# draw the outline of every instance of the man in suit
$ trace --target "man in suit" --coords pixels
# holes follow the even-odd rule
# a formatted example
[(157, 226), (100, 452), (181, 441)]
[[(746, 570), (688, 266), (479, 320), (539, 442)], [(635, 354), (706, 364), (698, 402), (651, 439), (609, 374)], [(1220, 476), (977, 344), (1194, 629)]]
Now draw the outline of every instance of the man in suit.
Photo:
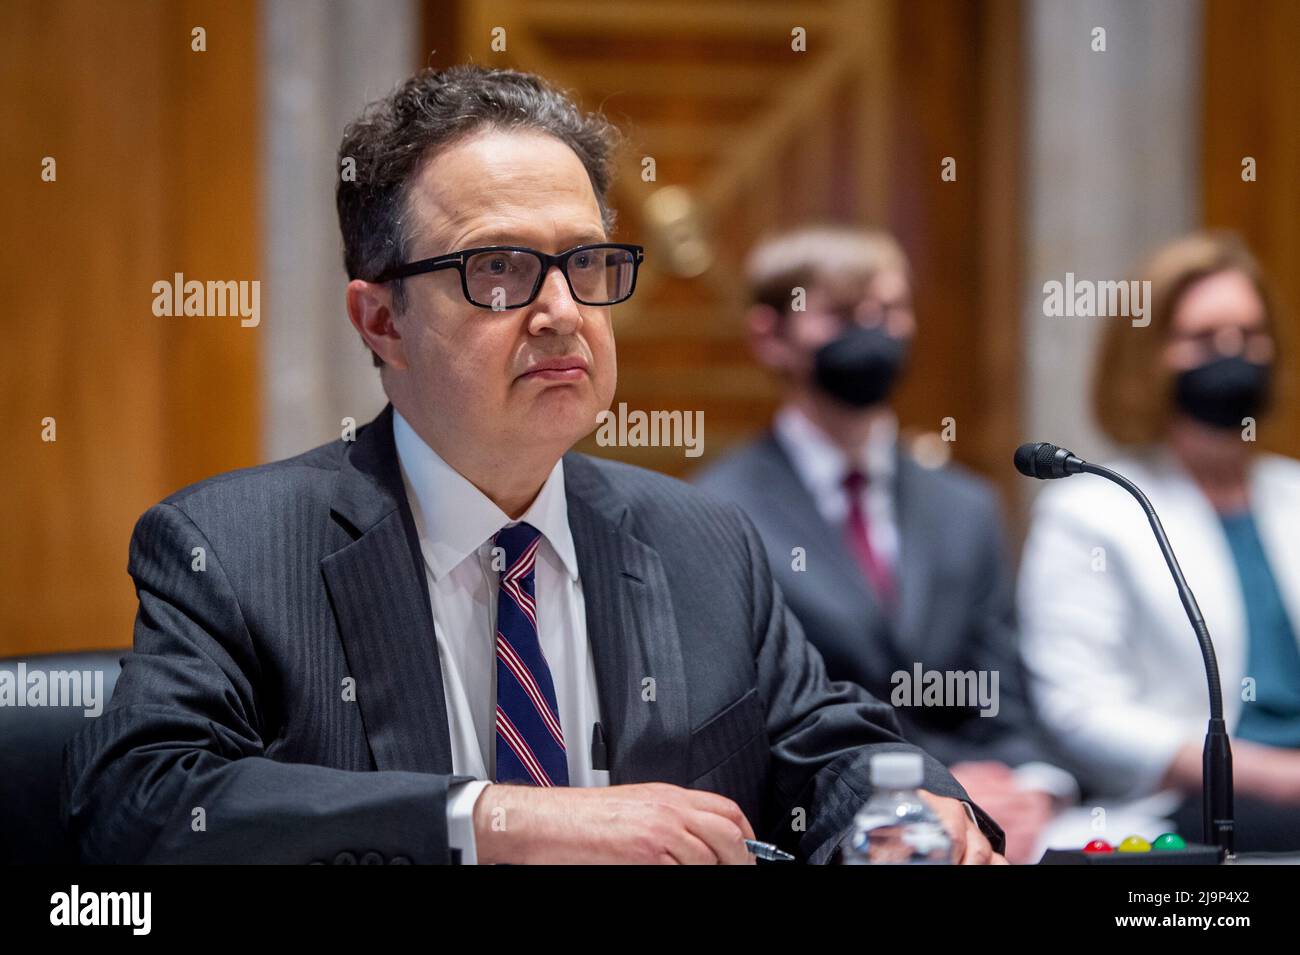
[[(770, 237), (755, 247), (746, 265), (752, 300), (746, 325), (755, 356), (783, 379), (787, 395), (770, 431), (697, 475), (696, 484), (742, 506), (756, 524), (779, 585), (810, 641), (820, 650), (831, 678), (856, 682), (878, 697), (894, 700), (904, 735), (953, 768), (954, 775), (1006, 829), (1010, 861), (1029, 861), (1038, 834), (1057, 808), (1071, 800), (1076, 786), (1031, 715), (1012, 627), (1013, 613), (997, 498), (983, 481), (957, 467), (925, 467), (901, 445), (890, 397), (915, 330), (908, 263), (900, 245), (885, 232), (836, 227), (809, 227)], [(922, 687), (930, 674), (974, 673), (989, 692), (989, 700), (924, 699)]]
[[(391, 405), (355, 435), (289, 460), (216, 477), (175, 494), (143, 515), (132, 539), (130, 567), (140, 599), (134, 644), (107, 712), (69, 744), (65, 788), (66, 819), (87, 861), (750, 862), (744, 838), (767, 838), (812, 863), (832, 859), (868, 791), (871, 755), (915, 748), (900, 737), (889, 708), (852, 685), (831, 683), (774, 585), (755, 531), (738, 511), (659, 474), (567, 452), (612, 401), (616, 375), (610, 306), (631, 296), (641, 249), (608, 245), (611, 129), (533, 76), (463, 66), (416, 74), (347, 128), (340, 151), (358, 173), (337, 186), (351, 320), (377, 363)], [(925, 789), (964, 862), (1000, 861), (1001, 833), (935, 759), (924, 756)]]

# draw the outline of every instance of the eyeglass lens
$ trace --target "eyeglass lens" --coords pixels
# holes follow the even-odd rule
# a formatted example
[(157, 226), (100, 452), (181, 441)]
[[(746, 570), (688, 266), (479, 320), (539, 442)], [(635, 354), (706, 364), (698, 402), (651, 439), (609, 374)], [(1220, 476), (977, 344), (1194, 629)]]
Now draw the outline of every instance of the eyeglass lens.
[[(519, 308), (530, 301), (538, 284), (542, 261), (530, 252), (496, 250), (470, 255), (465, 264), (465, 277), (470, 299), (474, 304), (497, 309)], [(594, 305), (615, 304), (630, 295), (635, 268), (634, 255), (627, 250), (606, 245), (581, 250), (569, 257), (565, 263), (567, 275), (575, 299), (583, 304)]]

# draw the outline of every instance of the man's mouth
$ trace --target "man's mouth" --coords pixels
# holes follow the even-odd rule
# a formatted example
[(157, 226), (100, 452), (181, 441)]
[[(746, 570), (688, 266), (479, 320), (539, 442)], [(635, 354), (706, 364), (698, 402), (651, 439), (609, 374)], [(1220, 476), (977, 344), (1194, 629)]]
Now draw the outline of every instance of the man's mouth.
[(536, 362), (524, 373), (518, 377), (522, 380), (567, 381), (576, 381), (588, 375), (588, 365), (585, 359), (579, 356), (564, 357), (543, 359)]

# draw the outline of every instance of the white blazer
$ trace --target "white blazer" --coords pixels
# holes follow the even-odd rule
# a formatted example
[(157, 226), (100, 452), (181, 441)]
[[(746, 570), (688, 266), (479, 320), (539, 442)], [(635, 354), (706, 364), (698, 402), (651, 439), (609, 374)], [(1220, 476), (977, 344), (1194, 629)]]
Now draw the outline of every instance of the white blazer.
[[(1144, 513), (1128, 493), (1102, 478), (1084, 474), (1052, 482), (1038, 496), (1020, 570), (1018, 596), (1023, 653), (1040, 716), (1079, 766), (1087, 783), (1101, 794), (1133, 799), (1154, 793), (1175, 752), (1187, 741), (1202, 742), (1209, 714), (1208, 691), (1198, 644)], [(1204, 616), (1216, 651), (1223, 692), (1224, 716), (1231, 734), (1240, 720), (1247, 655), (1247, 619), (1236, 566), (1215, 511), (1170, 452), (1161, 448), (1118, 460), (1107, 465), (1134, 481), (1151, 499)], [(1249, 477), (1249, 504), (1291, 623), (1300, 639), (1300, 461), (1263, 453), (1255, 458)]]

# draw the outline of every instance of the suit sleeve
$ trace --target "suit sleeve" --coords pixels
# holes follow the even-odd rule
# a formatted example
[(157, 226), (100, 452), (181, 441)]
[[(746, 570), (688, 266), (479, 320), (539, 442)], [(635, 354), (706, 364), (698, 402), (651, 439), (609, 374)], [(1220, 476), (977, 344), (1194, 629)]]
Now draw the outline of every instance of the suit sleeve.
[[(830, 861), (850, 831), (855, 813), (870, 795), (869, 764), (873, 754), (894, 751), (922, 752), (924, 766), (923, 788), (935, 794), (969, 801), (968, 795), (941, 763), (904, 739), (892, 708), (854, 683), (829, 681), (820, 655), (808, 641), (772, 577), (761, 542), (750, 521), (741, 514), (740, 519), (749, 553), (759, 685), (766, 707), (774, 786), (768, 817), (762, 820), (762, 828), (775, 843), (814, 865)], [(993, 819), (972, 803), (979, 826), (998, 853), (1005, 849), (1004, 835)]]
[[(287, 863), (332, 862), (342, 853), (377, 853), (386, 861), (449, 863), (445, 799), (452, 777), (411, 772), (356, 772), (314, 765), (281, 763), (265, 756), (268, 701), (259, 690), (261, 675), (257, 648), (219, 559), (198, 527), (175, 505), (161, 504), (149, 509), (136, 525), (131, 544), (129, 567), (139, 598), (132, 653), (127, 655), (110, 706), (66, 744), (61, 796), (65, 821), (85, 863), (145, 863), (206, 862)], [(191, 570), (191, 553), (196, 546), (205, 549), (206, 570)]]

